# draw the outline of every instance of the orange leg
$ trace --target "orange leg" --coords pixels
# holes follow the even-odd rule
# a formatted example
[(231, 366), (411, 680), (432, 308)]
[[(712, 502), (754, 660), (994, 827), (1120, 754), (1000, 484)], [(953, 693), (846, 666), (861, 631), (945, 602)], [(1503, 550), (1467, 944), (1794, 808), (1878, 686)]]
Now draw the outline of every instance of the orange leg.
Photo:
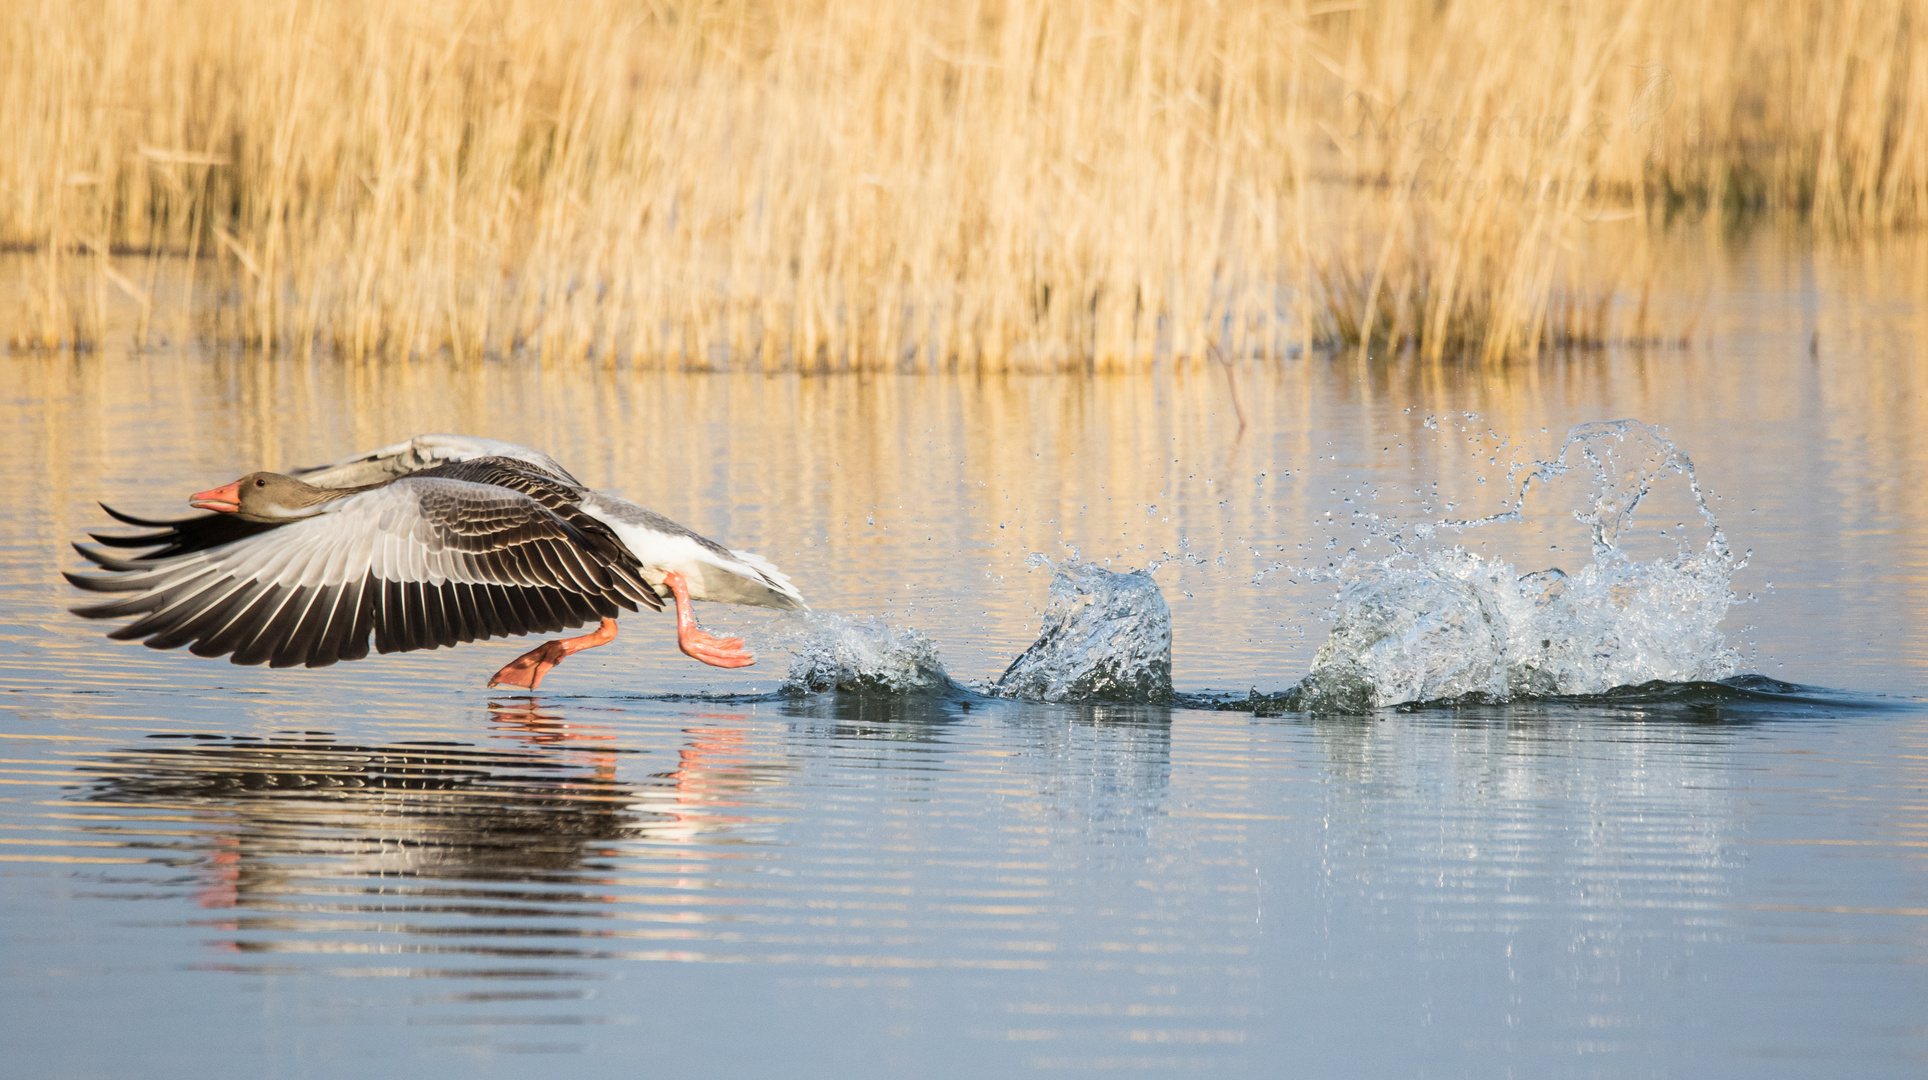
[(697, 627), (686, 581), (679, 572), (672, 571), (665, 574), (664, 581), (671, 589), (675, 597), (679, 648), (687, 655), (709, 665), (727, 668), (737, 668), (752, 665), (755, 659), (745, 648), (741, 638), (718, 638)]
[(596, 631), (584, 636), (547, 642), (516, 659), (492, 676), (488, 686), (511, 685), (535, 691), (546, 674), (568, 656), (576, 652), (608, 643), (617, 637), (617, 622), (611, 618), (604, 618)]

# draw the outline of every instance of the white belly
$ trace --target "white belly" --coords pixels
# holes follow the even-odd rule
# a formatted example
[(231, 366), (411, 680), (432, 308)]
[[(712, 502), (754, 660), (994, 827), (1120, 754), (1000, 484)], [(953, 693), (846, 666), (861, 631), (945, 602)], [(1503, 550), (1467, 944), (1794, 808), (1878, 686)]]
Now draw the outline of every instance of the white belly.
[(765, 559), (749, 553), (715, 550), (689, 534), (667, 532), (637, 523), (625, 509), (641, 510), (599, 493), (580, 504), (585, 512), (606, 523), (642, 565), (644, 579), (665, 598), (671, 593), (662, 583), (664, 575), (672, 571), (682, 574), (693, 599), (789, 609), (804, 607), (802, 599), (786, 577)]

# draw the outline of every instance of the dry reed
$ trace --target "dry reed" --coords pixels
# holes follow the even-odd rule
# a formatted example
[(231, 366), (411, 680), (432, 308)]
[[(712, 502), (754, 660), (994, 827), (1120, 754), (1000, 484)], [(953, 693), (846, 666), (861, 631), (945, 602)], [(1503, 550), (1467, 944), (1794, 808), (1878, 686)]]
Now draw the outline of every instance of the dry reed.
[[(95, 341), (114, 305), (229, 342), (349, 354), (588, 356), (677, 365), (815, 369), (1133, 369), (1158, 356), (1273, 356), (1322, 342), (1499, 360), (1554, 344), (1677, 333), (1645, 301), (1655, 259), (1636, 228), (1602, 243), (1603, 222), (1766, 210), (1806, 215), (1850, 235), (1891, 230), (1928, 217), (1928, 20), (1910, 0), (1709, 0), (1705, 3), (1384, 0), (1361, 4), (982, 0), (924, 7), (873, 0), (615, 2), (309, 0), (18, 0), (0, 14), (0, 243), (32, 255), (15, 345), (47, 348)], [(156, 305), (173, 256), (188, 256), (185, 294)]]

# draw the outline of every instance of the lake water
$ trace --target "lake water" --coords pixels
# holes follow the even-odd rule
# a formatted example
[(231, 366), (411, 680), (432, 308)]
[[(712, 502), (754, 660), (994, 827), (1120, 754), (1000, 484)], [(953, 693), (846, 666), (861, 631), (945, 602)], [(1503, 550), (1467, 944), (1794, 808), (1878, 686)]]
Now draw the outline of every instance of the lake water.
[[(638, 373), (587, 364), (269, 362), (174, 344), (6, 359), (0, 465), (14, 504), (0, 524), (0, 1023), (8, 1076), (989, 1075), (1093, 1071), (1334, 1076), (1922, 1076), (1928, 1069), (1928, 266), (1921, 244), (1844, 254), (1765, 237), (1696, 263), (1706, 309), (1692, 346), (1584, 353), (1488, 371), (1316, 357), (1237, 370), (1242, 435), (1224, 370), (1167, 366), (1145, 377), (812, 377)], [(109, 523), (94, 504), (172, 517), (189, 494), (251, 470), (313, 464), (429, 430), (496, 436), (550, 450), (582, 478), (779, 563), (817, 609), (809, 620), (706, 605), (706, 622), (748, 636), (763, 661), (732, 673), (678, 655), (669, 618), (635, 615), (616, 644), (571, 658), (532, 697), (486, 692), (483, 679), (528, 643), (488, 643), (312, 670), (267, 671), (114, 641), (70, 614), (71, 542)], [(1579, 583), (1593, 563), (1586, 470), (1542, 479), (1513, 520), (1462, 530), (1424, 528), (1516, 510), (1507, 464), (1555, 457), (1575, 425), (1633, 418), (1653, 426), (1687, 457), (1728, 549), (1711, 593), (1614, 592), (1625, 620), (1584, 631), (1593, 656), (1700, 612), (1717, 637), (1669, 638), (1698, 674), (1759, 677), (1638, 692), (1326, 713), (1205, 709), (1224, 698), (1287, 691), (1319, 663), (1340, 583), (1395, 576), (1421, 617), (1458, 545), (1499, 582), (1558, 565)], [(1037, 636), (1052, 572), (1037, 556), (1152, 571), (1171, 608), (1177, 706), (1021, 703), (975, 693)], [(960, 686), (922, 695), (786, 690), (790, 651), (897, 658), (915, 630)], [(1613, 544), (1623, 567), (1658, 567), (1715, 550), (1684, 473), (1664, 472)], [(1464, 654), (1450, 643), (1397, 661), (1431, 670)]]

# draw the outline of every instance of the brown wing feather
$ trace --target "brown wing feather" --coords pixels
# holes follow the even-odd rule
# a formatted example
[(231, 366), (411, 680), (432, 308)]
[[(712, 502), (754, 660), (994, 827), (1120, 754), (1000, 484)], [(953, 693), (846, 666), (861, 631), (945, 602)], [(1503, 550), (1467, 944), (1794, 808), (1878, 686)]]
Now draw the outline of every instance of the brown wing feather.
[[(411, 474), (421, 478), (443, 478), (504, 488), (529, 496), (579, 531), (604, 563), (615, 566), (635, 565), (635, 559), (628, 549), (603, 521), (583, 511), (580, 504), (588, 490), (517, 459), (501, 457), (483, 457), (445, 464)], [(661, 611), (663, 604), (655, 589), (640, 584), (631, 599)]]

